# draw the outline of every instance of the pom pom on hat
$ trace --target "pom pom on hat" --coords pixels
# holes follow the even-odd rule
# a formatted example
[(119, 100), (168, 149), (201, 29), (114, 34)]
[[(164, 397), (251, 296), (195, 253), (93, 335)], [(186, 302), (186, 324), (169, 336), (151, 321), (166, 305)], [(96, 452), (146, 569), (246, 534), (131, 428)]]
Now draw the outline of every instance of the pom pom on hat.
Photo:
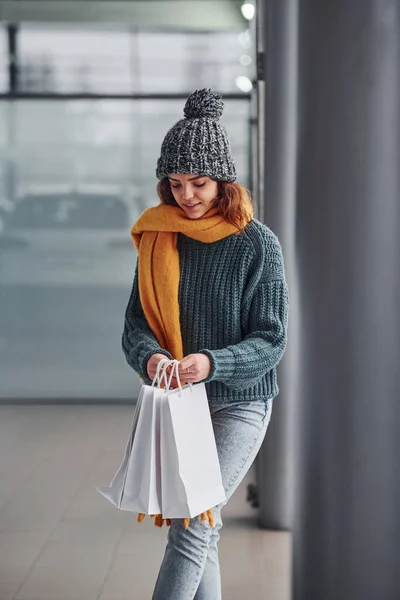
[(221, 95), (213, 92), (209, 89), (203, 88), (205, 89), (197, 90), (190, 95), (187, 100), (184, 109), (184, 116), (188, 119), (206, 118), (218, 121), (222, 114), (224, 105), (221, 99)]

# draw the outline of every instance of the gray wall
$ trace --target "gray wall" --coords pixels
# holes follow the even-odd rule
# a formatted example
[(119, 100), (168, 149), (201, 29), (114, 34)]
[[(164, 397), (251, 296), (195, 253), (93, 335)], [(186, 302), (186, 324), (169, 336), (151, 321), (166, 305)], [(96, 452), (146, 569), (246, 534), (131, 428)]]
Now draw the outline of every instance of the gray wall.
[[(281, 366), (282, 395), (274, 405), (283, 404), (275, 415), (275, 428), (292, 433), (283, 449), (275, 446), (284, 483), (288, 484), (286, 467), (296, 475), (288, 491), (295, 498), (292, 516), (280, 480), (273, 469), (261, 469), (261, 487), (270, 490), (261, 508), (261, 513), (294, 528), (293, 600), (397, 600), (400, 596), (400, 471), (397, 458), (400, 454), (400, 201), (400, 95), (400, 2), (391, 0), (281, 1), (271, 3), (269, 31), (274, 30), (284, 51), (270, 66), (267, 82), (270, 92), (266, 116), (270, 124), (266, 163), (270, 183), (266, 188), (267, 222), (281, 234), (289, 270), (292, 306), (288, 352)], [(276, 101), (276, 88), (295, 95), (296, 136), (287, 125), (293, 117), (293, 105), (283, 93), (281, 104)], [(290, 68), (298, 74), (294, 92), (286, 82)], [(296, 20), (298, 41), (295, 47), (287, 23)], [(296, 186), (281, 184), (290, 181), (295, 173)], [(275, 502), (279, 494), (284, 503)]]

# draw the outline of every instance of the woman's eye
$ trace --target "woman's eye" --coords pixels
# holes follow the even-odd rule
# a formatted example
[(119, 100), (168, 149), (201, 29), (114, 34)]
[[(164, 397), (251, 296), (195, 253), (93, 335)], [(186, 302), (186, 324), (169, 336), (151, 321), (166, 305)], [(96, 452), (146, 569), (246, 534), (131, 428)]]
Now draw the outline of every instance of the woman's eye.
[(176, 185), (171, 184), (171, 187), (175, 189), (180, 187), (180, 184), (174, 184)]
[(203, 187), (205, 184), (205, 182), (204, 182), (200, 184), (194, 184), (195, 187)]

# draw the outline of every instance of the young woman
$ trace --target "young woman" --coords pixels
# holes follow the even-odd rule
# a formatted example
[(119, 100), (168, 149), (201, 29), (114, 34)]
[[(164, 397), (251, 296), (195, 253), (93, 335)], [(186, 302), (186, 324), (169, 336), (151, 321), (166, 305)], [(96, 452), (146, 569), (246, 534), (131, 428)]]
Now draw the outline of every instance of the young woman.
[[(223, 109), (222, 97), (204, 88), (190, 95), (184, 109), (184, 118), (175, 124), (165, 136), (157, 165), (158, 189), (161, 204), (144, 212), (132, 229), (132, 235), (138, 251), (138, 262), (131, 295), (126, 312), (122, 344), (127, 361), (148, 384), (154, 378), (159, 361), (166, 357), (180, 360), (179, 374), (182, 382), (205, 382), (226, 495), (230, 497), (254, 461), (265, 435), (271, 415), (273, 399), (278, 393), (276, 367), (286, 347), (288, 311), (288, 295), (280, 243), (270, 229), (253, 218), (252, 203), (248, 192), (236, 182), (236, 172), (226, 131), (218, 121)], [(217, 600), (221, 598), (218, 546), (222, 506), (213, 507), (214, 524), (193, 518), (186, 529), (182, 519), (173, 519), (169, 530), (166, 550), (153, 595), (153, 600)]]

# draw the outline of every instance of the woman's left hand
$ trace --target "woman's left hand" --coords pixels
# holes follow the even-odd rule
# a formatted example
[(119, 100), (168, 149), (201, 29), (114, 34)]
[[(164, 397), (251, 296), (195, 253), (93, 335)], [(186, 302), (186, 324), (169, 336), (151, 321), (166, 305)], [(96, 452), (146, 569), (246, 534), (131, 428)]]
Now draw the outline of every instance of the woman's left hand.
[[(196, 383), (204, 380), (209, 376), (211, 369), (211, 361), (207, 355), (199, 353), (189, 355), (181, 360), (179, 366), (178, 370), (181, 383)], [(177, 385), (176, 381), (172, 382)]]

